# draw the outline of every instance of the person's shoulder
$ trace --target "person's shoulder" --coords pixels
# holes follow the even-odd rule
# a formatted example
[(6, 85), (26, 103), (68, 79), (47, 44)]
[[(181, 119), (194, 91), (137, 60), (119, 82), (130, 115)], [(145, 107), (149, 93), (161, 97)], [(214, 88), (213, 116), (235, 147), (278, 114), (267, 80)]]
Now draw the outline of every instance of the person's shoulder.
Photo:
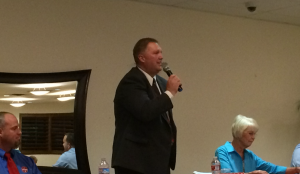
[(72, 148), (67, 151), (63, 153), (65, 153), (71, 155), (76, 154), (75, 148)]
[(66, 157), (68, 155), (68, 151), (65, 152), (64, 151), (60, 157)]
[(143, 73), (143, 72), (136, 67), (133, 67), (130, 71), (125, 74), (121, 80), (121, 82), (125, 81), (129, 79), (139, 79), (144, 77), (146, 78), (144, 74)]
[(133, 67), (121, 80), (118, 86), (120, 87), (121, 86), (123, 87), (128, 85), (132, 85), (135, 84), (133, 85), (144, 84), (142, 85), (149, 83), (146, 77), (143, 72), (136, 67)]
[(157, 80), (164, 83), (167, 83), (167, 80), (164, 78), (158, 75), (156, 75)]
[(132, 76), (143, 73), (136, 67), (132, 67), (124, 76), (123, 78), (129, 77)]
[(33, 159), (23, 154), (18, 150), (12, 149), (11, 152), (14, 156), (14, 160), (15, 159), (19, 161), (22, 161), (22, 163), (24, 162), (29, 164), (33, 164), (34, 163)]
[(230, 142), (228, 141), (223, 145), (219, 146), (216, 150), (216, 152), (230, 152), (234, 151), (234, 149)]
[(225, 149), (229, 146), (231, 146), (231, 143), (227, 141), (226, 143), (218, 147), (217, 149), (224, 149), (225, 147)]
[(75, 152), (70, 150), (65, 152), (59, 157), (60, 159), (69, 160), (70, 158), (74, 158), (74, 154), (76, 157), (76, 154), (74, 153)]
[(65, 152), (63, 154), (59, 156), (58, 160), (60, 163), (64, 161), (68, 160), (68, 157)]
[(133, 78), (142, 79), (146, 79), (146, 77), (144, 73), (138, 68), (136, 67), (134, 67), (123, 77), (126, 78), (124, 77), (129, 78)]
[(294, 148), (293, 154), (297, 154), (297, 156), (300, 152), (300, 144), (298, 144), (297, 146), (296, 144), (295, 150)]
[(245, 153), (251, 154), (252, 156), (256, 156), (254, 152), (248, 149), (245, 149)]
[(216, 150), (217, 151), (219, 151), (226, 150), (226, 146), (224, 145), (219, 146)]
[(299, 144), (297, 145), (296, 145), (295, 149), (300, 149), (300, 144)]
[(11, 152), (13, 155), (18, 157), (19, 158), (32, 159), (27, 156), (23, 154), (18, 150), (14, 149), (12, 149)]

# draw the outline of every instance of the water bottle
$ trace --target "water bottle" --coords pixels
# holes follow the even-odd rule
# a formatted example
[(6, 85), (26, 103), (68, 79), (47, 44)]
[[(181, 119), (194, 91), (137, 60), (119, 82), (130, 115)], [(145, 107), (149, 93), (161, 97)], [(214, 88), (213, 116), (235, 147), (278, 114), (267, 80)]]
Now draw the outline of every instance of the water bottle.
[(110, 173), (109, 169), (109, 165), (106, 160), (105, 158), (101, 158), (101, 162), (100, 162), (99, 166), (98, 170), (99, 168), (98, 172), (99, 170), (99, 174), (109, 174)]
[(217, 158), (218, 157), (214, 157), (211, 163), (211, 168), (212, 174), (220, 174), (220, 163)]

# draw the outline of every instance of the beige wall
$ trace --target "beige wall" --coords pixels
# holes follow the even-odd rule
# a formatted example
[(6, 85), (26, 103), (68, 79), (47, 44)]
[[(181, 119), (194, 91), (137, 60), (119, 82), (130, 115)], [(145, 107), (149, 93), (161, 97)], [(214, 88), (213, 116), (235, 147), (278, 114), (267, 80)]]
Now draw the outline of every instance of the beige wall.
[(101, 158), (106, 157), (110, 162), (111, 158), (114, 127), (113, 98), (116, 87), (120, 79), (134, 64), (132, 53), (133, 46), (138, 39), (149, 36), (159, 39), (165, 59), (173, 70), (182, 80), (184, 91), (174, 97), (174, 115), (178, 130), (178, 156), (175, 174), (184, 173), (191, 173), (196, 170), (210, 172), (210, 162), (217, 147), (232, 139), (230, 129), (231, 123), (235, 115), (242, 114), (255, 118), (260, 126), (257, 139), (250, 149), (263, 159), (279, 165), (289, 165), (293, 150), (300, 138), (298, 135), (299, 115), (296, 108), (300, 97), (300, 28), (295, 26), (266, 22), (199, 12), (175, 8), (144, 4), (128, 1), (92, 0), (82, 1), (78, 0), (52, 1), (40, 0), (20, 1), (2, 1), (0, 13), (1, 31), (0, 54), (1, 62), (0, 67), (2, 72), (52, 72), (85, 69), (92, 69), (87, 102), (87, 142), (90, 165), (92, 173), (96, 173)]
[[(19, 119), (19, 114), (22, 113), (69, 113), (74, 112), (74, 100), (69, 100), (71, 101), (61, 102), (41, 103), (36, 103), (26, 104), (25, 106), (21, 107), (13, 107), (8, 104), (10, 103), (4, 102), (0, 102), (0, 111), (8, 111), (12, 113)], [(37, 165), (40, 166), (52, 166), (58, 159), (60, 155), (45, 155), (31, 154), (35, 156), (36, 156), (38, 160)]]

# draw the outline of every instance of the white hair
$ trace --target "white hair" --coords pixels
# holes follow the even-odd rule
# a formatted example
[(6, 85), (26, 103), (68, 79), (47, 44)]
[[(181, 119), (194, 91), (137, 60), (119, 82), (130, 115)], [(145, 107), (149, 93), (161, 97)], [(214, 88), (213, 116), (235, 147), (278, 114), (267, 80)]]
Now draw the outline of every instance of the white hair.
[(250, 127), (254, 128), (255, 132), (257, 132), (259, 128), (257, 122), (252, 118), (247, 117), (242, 115), (237, 115), (234, 120), (233, 124), (232, 125), (232, 134), (234, 138), (241, 138), (244, 131), (248, 126), (252, 126)]

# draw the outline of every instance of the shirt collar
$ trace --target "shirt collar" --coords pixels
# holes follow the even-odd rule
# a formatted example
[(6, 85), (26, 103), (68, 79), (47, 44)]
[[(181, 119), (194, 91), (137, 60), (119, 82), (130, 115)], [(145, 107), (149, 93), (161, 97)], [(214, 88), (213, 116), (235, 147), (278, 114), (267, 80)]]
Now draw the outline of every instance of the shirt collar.
[(75, 148), (71, 147), (73, 148), (69, 149), (69, 151), (75, 151)]
[(156, 76), (153, 77), (153, 78), (149, 75), (149, 74), (144, 71), (139, 67), (137, 65), (137, 67), (146, 77), (149, 82), (149, 83), (152, 87), (153, 81), (153, 79), (154, 78), (156, 80)]
[(225, 146), (228, 152), (232, 152), (236, 150), (234, 148), (231, 143), (231, 142), (227, 141), (225, 144)]
[[(225, 146), (228, 152), (234, 152), (235, 150), (231, 143), (232, 142), (227, 141), (225, 144)], [(246, 149), (244, 149), (244, 153), (248, 153), (249, 151)]]
[(0, 148), (0, 157), (2, 157), (3, 159), (5, 152), (5, 151)]
[(12, 159), (14, 157), (15, 153), (21, 153), (21, 152), (14, 149), (13, 148), (10, 152)]
[[(2, 149), (0, 147), (0, 157), (2, 157), (3, 158), (6, 152)], [(12, 158), (13, 158), (15, 154), (14, 155), (15, 151), (15, 150), (12, 149), (10, 152), (7, 153), (10, 153)]]

